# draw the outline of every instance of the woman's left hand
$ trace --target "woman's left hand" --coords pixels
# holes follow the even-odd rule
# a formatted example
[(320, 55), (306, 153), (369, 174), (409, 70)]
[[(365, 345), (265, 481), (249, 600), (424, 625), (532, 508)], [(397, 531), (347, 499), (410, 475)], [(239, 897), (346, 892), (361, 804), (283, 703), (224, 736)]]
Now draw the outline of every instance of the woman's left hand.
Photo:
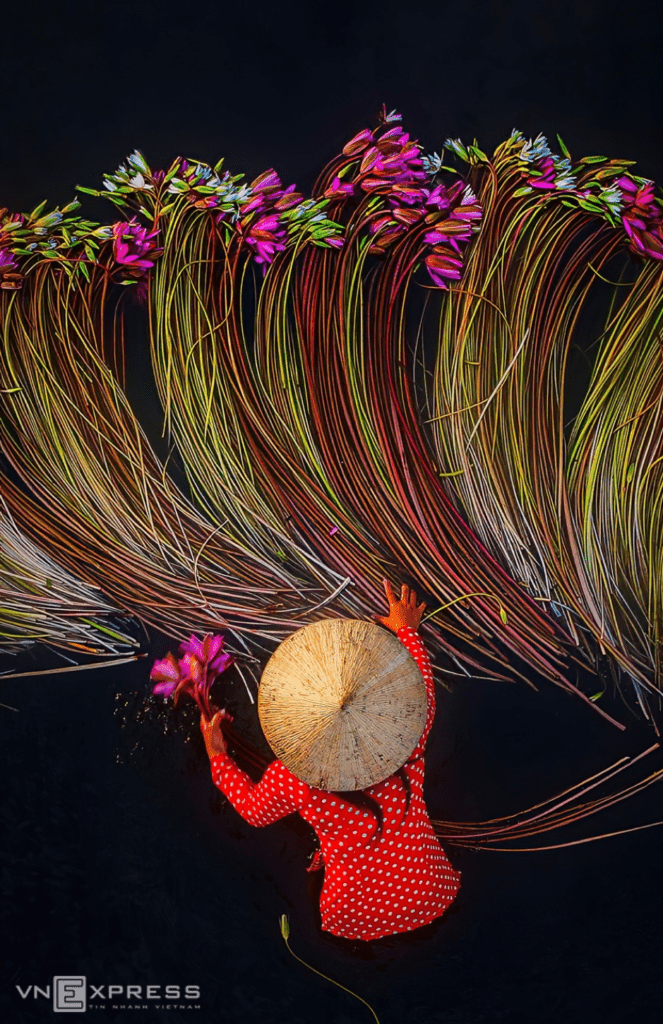
[(401, 627), (409, 627), (417, 632), (426, 606), (425, 601), (419, 604), (416, 592), (405, 584), (402, 585), (400, 599), (397, 595), (391, 583), (386, 578), (383, 582), (390, 613), (386, 616), (373, 615), (373, 619), (396, 634)]
[(227, 747), (226, 742), (223, 735), (221, 725), (223, 718), (231, 718), (223, 709), (216, 712), (209, 722), (202, 715), (200, 725), (208, 755), (211, 760), (214, 756), (227, 753)]

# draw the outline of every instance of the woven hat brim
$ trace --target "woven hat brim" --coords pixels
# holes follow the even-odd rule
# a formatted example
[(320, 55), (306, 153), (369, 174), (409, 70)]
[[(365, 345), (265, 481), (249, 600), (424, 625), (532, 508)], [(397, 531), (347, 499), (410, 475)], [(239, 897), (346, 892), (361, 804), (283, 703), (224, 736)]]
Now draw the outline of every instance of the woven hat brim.
[(373, 623), (344, 619), (326, 619), (298, 630), (279, 646), (266, 666), (259, 689), (258, 708), (263, 731), (274, 752), (293, 773), (308, 784), (329, 791), (362, 790), (390, 776), (408, 759), (422, 734), (426, 715), (426, 694), (424, 681), (416, 662), (397, 638)]

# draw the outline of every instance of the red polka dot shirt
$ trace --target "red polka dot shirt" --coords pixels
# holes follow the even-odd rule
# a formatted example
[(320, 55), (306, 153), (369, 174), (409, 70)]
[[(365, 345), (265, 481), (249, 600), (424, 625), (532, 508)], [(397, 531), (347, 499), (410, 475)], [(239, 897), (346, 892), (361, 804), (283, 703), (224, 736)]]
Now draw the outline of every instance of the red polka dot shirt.
[(323, 929), (347, 939), (369, 940), (400, 932), (411, 931), (441, 916), (458, 893), (461, 873), (453, 869), (433, 831), (423, 798), (424, 750), (435, 712), (435, 692), (430, 663), (425, 647), (416, 631), (404, 626), (396, 634), (420, 666), (427, 690), (427, 715), (421, 739), (403, 768), (410, 782), (410, 803), (405, 814), (407, 796), (402, 781), (395, 775), (365, 790), (382, 807), (383, 823), (380, 835), (374, 813), (358, 809), (335, 794), (311, 787), (297, 778), (278, 759), (270, 765), (257, 785), (224, 753), (211, 758), (212, 779), (242, 816), (254, 826), (265, 826), (296, 811), (317, 831), (326, 874), (319, 902)]

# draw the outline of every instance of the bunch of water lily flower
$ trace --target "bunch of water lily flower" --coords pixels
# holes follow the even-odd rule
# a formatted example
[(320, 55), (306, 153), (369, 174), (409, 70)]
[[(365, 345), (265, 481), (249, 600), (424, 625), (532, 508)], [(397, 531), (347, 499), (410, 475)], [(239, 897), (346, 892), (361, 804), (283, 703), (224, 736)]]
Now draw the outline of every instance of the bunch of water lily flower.
[[(532, 190), (567, 192), (567, 201), (574, 200), (587, 212), (604, 216), (614, 227), (620, 222), (628, 240), (628, 248), (633, 254), (663, 260), (663, 205), (655, 194), (654, 182), (632, 174), (625, 169), (634, 161), (622, 160), (609, 160), (603, 156), (592, 156), (581, 158), (572, 174), (570, 156), (561, 139), (559, 141), (565, 155), (560, 157), (552, 153), (544, 136), (540, 135), (534, 142), (526, 142), (521, 149), (521, 158), (529, 167), (523, 170), (528, 184), (517, 191), (515, 195), (523, 195)], [(589, 172), (589, 176), (579, 181), (579, 172)]]
[(152, 693), (172, 698), (175, 705), (183, 695), (187, 695), (195, 701), (204, 717), (210, 721), (215, 710), (210, 697), (210, 690), (217, 678), (233, 664), (235, 659), (224, 649), (225, 645), (223, 636), (219, 635), (206, 634), (202, 640), (193, 635), (179, 646), (181, 656), (178, 661), (170, 651), (164, 659), (156, 660), (149, 676), (155, 683)]
[(45, 212), (46, 201), (42, 202), (30, 214), (13, 214), (4, 209), (0, 209), (0, 289), (10, 291), (16, 291), (22, 289), (26, 273), (43, 261), (51, 261), (72, 279), (79, 274), (89, 281), (89, 266), (97, 264), (102, 245), (112, 237), (112, 228), (83, 218), (74, 212), (80, 207), (80, 202), (75, 199), (64, 207)]
[[(335, 174), (324, 193), (325, 198), (341, 202), (371, 196), (369, 224), (370, 253), (381, 256), (413, 229), (420, 235), (421, 254), (425, 253), (424, 263), (435, 286), (446, 290), (448, 280), (459, 280), (462, 274), (463, 256), (461, 246), (465, 246), (478, 229), (482, 211), (471, 188), (453, 172), (455, 179), (450, 185), (435, 180), (436, 176), (445, 169), (436, 155), (424, 156), (422, 147), (397, 124), (402, 116), (395, 111), (388, 113), (384, 107), (378, 125), (374, 130), (362, 129), (346, 144)], [(374, 199), (380, 196), (380, 206)]]
[[(268, 169), (249, 185), (249, 198), (240, 205), (236, 228), (238, 234), (252, 250), (254, 261), (265, 270), (273, 260), (277, 252), (285, 251), (290, 237), (301, 233), (304, 225), (310, 240), (325, 247), (340, 248), (344, 241), (339, 235), (339, 226), (330, 222), (324, 211), (327, 201), (305, 200), (292, 184), (285, 189), (279, 177), (273, 169)], [(221, 211), (217, 216), (217, 224), (228, 218), (227, 212)]]
[[(283, 183), (271, 167), (250, 183), (222, 168), (223, 160), (213, 166), (177, 156), (167, 170), (153, 170), (138, 149), (115, 172), (104, 175), (102, 191), (77, 185), (77, 191), (108, 198), (128, 218), (109, 225), (96, 224), (73, 213), (80, 205), (77, 199), (61, 209), (46, 211), (44, 202), (29, 214), (11, 214), (0, 210), (0, 290), (21, 290), (27, 273), (44, 260), (53, 260), (70, 279), (88, 280), (95, 264), (120, 285), (138, 284), (144, 292), (156, 260), (161, 256), (166, 221), (180, 217), (188, 207), (197, 212), (210, 211), (227, 260), (242, 252), (252, 258), (264, 274), (280, 253), (308, 244), (325, 249), (343, 249), (355, 226), (367, 227), (370, 253), (380, 257), (399, 250), (400, 242), (412, 246), (408, 261), (424, 264), (434, 285), (442, 290), (462, 276), (466, 248), (481, 227), (483, 212), (470, 184), (435, 153), (428, 154), (400, 125), (401, 114), (383, 108), (377, 127), (357, 132), (330, 166), (331, 172), (310, 199)], [(574, 163), (563, 141), (559, 139), (560, 154), (554, 153), (544, 135), (528, 140), (516, 129), (506, 144), (517, 156), (523, 183), (512, 192), (515, 197), (544, 203), (554, 198), (600, 217), (624, 232), (628, 248), (636, 256), (663, 260), (663, 208), (651, 181), (629, 173), (630, 161), (589, 155)], [(474, 143), (468, 146), (459, 139), (446, 139), (445, 150), (474, 168), (489, 165), (489, 157)], [(352, 211), (359, 207), (363, 214), (357, 219)]]
[[(625, 233), (630, 252), (636, 256), (663, 260), (663, 202), (656, 196), (654, 181), (631, 173), (628, 169), (636, 161), (620, 159), (609, 159), (603, 155), (585, 156), (573, 166), (570, 154), (562, 139), (558, 136), (561, 156), (552, 151), (546, 137), (541, 133), (533, 140), (526, 140), (520, 131), (514, 129), (508, 144), (517, 149), (525, 184), (514, 192), (515, 197), (559, 194), (567, 205), (576, 204), (587, 212), (604, 218), (614, 227), (621, 225)], [(471, 165), (486, 162), (488, 158), (475, 145), (466, 146), (459, 140), (446, 139), (445, 147), (458, 158)]]
[[(161, 254), (156, 241), (160, 220), (187, 206), (211, 213), (225, 247), (244, 246), (264, 272), (278, 252), (303, 241), (322, 247), (340, 248), (343, 243), (340, 226), (327, 217), (325, 209), (330, 203), (325, 199), (306, 199), (291, 186), (284, 187), (275, 171), (270, 168), (249, 184), (241, 183), (242, 174), (234, 175), (222, 170), (222, 159), (214, 167), (177, 157), (167, 171), (151, 169), (143, 155), (137, 149), (116, 172), (103, 176), (104, 191), (79, 186), (79, 191), (110, 199), (115, 206), (133, 211), (130, 231), (121, 235), (129, 245), (129, 253), (122, 252), (119, 259), (117, 241), (115, 247), (116, 261), (127, 268), (128, 259), (132, 260), (134, 270), (140, 268), (140, 261), (152, 261)], [(140, 226), (136, 215), (149, 221), (152, 232)], [(114, 238), (123, 226), (119, 223), (113, 226)]]

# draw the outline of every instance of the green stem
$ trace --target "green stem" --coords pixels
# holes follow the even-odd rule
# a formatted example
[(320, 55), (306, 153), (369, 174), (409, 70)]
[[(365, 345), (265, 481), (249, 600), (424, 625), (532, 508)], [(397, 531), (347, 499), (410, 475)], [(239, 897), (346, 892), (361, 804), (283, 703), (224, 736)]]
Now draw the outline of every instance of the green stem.
[[(289, 952), (297, 961), (305, 966), (314, 973), (338, 987), (358, 1000), (368, 1008), (377, 1024), (380, 1024), (379, 1018), (369, 1003), (357, 994), (332, 978), (324, 974), (309, 964), (294, 953), (289, 944), (289, 938), (284, 929), (283, 919), (281, 925), (281, 931), (284, 941)], [(289, 927), (286, 923), (286, 928), (289, 933)]]

